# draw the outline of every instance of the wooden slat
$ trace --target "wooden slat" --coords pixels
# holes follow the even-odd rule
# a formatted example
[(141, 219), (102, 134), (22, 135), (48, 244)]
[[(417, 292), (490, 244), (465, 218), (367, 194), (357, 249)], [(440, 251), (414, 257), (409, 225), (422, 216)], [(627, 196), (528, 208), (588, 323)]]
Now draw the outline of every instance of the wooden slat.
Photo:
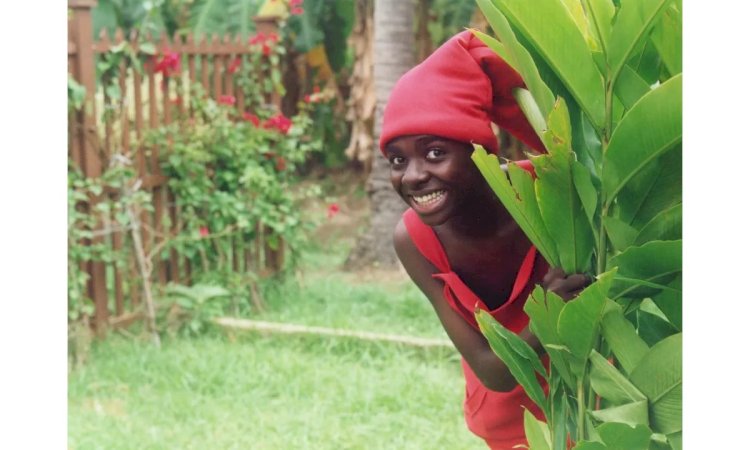
[(206, 36), (202, 36), (199, 46), (201, 53), (201, 80), (204, 91), (204, 95), (209, 95), (209, 76), (208, 53), (208, 47), (209, 45)]
[[(212, 96), (214, 100), (218, 100), (222, 93), (222, 73), (221, 69), (222, 63), (222, 58), (218, 54), (214, 54), (213, 59), (213, 72), (212, 76), (213, 84), (213, 91)], [(214, 35), (211, 43), (214, 47), (219, 45), (219, 39), (217, 35)]]

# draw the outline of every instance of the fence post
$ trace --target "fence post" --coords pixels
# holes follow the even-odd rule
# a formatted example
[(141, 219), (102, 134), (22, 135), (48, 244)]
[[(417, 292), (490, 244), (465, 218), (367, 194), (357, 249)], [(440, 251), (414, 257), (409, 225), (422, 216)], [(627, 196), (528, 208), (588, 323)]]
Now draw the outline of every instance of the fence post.
[[(283, 268), (284, 258), (284, 241), (279, 236), (279, 241), (277, 246), (274, 250), (267, 242), (263, 242), (265, 257), (265, 266), (273, 272), (278, 272)], [(274, 34), (278, 34), (280, 17), (276, 16), (259, 16), (252, 17), (255, 24), (257, 33), (267, 35)], [(274, 91), (271, 96), (271, 102), (277, 112), (282, 112), (282, 99), (280, 95)], [(264, 226), (266, 236), (271, 232), (270, 228)]]
[[(93, 30), (91, 10), (97, 4), (97, 0), (68, 0), (68, 6), (72, 11), (72, 20), (69, 37), (76, 47), (76, 54), (74, 71), (78, 83), (85, 87), (86, 93), (84, 106), (78, 113), (76, 119), (78, 127), (73, 131), (79, 135), (76, 141), (80, 146), (79, 153), (82, 159), (80, 167), (86, 177), (96, 177), (102, 174), (102, 163), (96, 143), (98, 141), (95, 118), (94, 100), (96, 89), (95, 64), (93, 42)], [(109, 317), (105, 266), (103, 262), (94, 261), (89, 263), (89, 276), (88, 286), (89, 294), (95, 303), (94, 323), (97, 333), (100, 337), (104, 335)]]

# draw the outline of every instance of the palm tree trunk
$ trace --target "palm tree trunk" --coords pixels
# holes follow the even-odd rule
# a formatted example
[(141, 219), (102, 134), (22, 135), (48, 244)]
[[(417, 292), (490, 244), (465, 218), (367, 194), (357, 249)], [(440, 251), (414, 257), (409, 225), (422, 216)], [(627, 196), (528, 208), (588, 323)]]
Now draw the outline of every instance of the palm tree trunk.
[[(414, 17), (414, 5), (412, 1), (394, 0), (376, 0), (374, 10), (374, 74), (376, 98), (375, 131), (375, 147), (380, 134), (384, 106), (393, 87), (399, 78), (414, 65), (415, 40), (413, 27)], [(392, 245), (392, 232), (406, 206), (393, 190), (389, 180), (389, 166), (377, 147), (374, 151), (374, 159), (367, 185), (368, 196), (371, 204), (371, 215), (368, 230), (359, 238), (346, 263), (347, 268), (354, 269), (375, 265), (381, 267), (395, 267), (398, 260)]]

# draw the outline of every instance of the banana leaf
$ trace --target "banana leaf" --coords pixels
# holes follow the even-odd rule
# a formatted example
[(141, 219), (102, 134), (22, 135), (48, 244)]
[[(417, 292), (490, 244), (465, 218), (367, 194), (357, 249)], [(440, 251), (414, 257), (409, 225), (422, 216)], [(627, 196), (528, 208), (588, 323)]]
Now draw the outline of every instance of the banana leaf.
[(660, 293), (652, 297), (653, 301), (665, 315), (670, 323), (678, 330), (682, 331), (682, 295), (681, 291), (682, 281), (682, 277), (678, 275), (669, 285), (670, 289), (665, 289)]
[(591, 416), (595, 419), (601, 422), (615, 422), (622, 423), (633, 426), (638, 425), (643, 425), (648, 426), (648, 401), (644, 398), (643, 400), (598, 410), (590, 411)]
[(547, 229), (554, 232), (557, 251), (561, 266), (566, 273), (577, 273), (590, 271), (590, 260), (594, 245), (594, 241), (591, 226), (575, 187), (572, 166), (576, 158), (571, 149), (571, 129), (566, 105), (563, 99), (559, 97), (547, 120), (548, 129), (544, 134), (545, 142), (549, 154), (531, 159), (538, 177), (535, 183), (536, 195), (540, 212)]
[(649, 399), (649, 414), (651, 426), (654, 432), (669, 434), (682, 430), (682, 332), (669, 337), (654, 345), (642, 359), (630, 375), (630, 381)]
[[(528, 89), (532, 94), (544, 117), (548, 115), (554, 105), (554, 97), (552, 92), (541, 78), (535, 63), (528, 51), (519, 43), (506, 18), (490, 0), (477, 0), (477, 4), (487, 19), (492, 28), (507, 51), (504, 58), (521, 76)], [(476, 35), (481, 39), (482, 35)]]
[(513, 164), (508, 164), (508, 171), (511, 177), (510, 181), (502, 169), (496, 156), (488, 154), (481, 145), (475, 145), (472, 159), (494, 192), (514, 219), (550, 265), (559, 266), (559, 260), (555, 244), (547, 230), (538, 207), (534, 190), (532, 177), (529, 173)]
[(603, 217), (604, 226), (608, 237), (612, 244), (615, 251), (620, 252), (633, 245), (634, 242), (638, 235), (638, 230), (618, 218), (614, 216)]
[(682, 201), (682, 153), (681, 145), (677, 145), (668, 151), (661, 157), (650, 163), (628, 182), (620, 192), (617, 202), (617, 217), (639, 230), (654, 217), (670, 207)]
[[(575, 21), (562, 2), (558, 0), (540, 0), (533, 2), (522, 0), (495, 0), (494, 3), (507, 20), (531, 45), (546, 62), (559, 78), (586, 115), (597, 128), (604, 128), (604, 83), (594, 61), (588, 46)], [(555, 16), (555, 26), (550, 27), (548, 19)]]
[(611, 271), (599, 275), (597, 280), (586, 288), (574, 299), (567, 302), (560, 313), (558, 324), (558, 333), (563, 343), (571, 351), (570, 367), (574, 376), (581, 377), (587, 360), (597, 337), (601, 318), (606, 300), (606, 295), (610, 288), (615, 272)]
[(615, 302), (608, 300), (602, 320), (601, 329), (602, 335), (626, 374), (630, 374), (645, 355), (649, 349), (647, 345), (638, 335), (633, 325), (626, 319), (620, 306)]
[(547, 374), (538, 356), (530, 346), (514, 333), (508, 330), (499, 323), (486, 311), (477, 308), (475, 316), (481, 332), (487, 339), (493, 352), (502, 360), (516, 380), (522, 387), (531, 400), (535, 402), (544, 413), (545, 417), (549, 417), (549, 411), (544, 392), (536, 377), (535, 372), (546, 378)]
[(614, 87), (614, 93), (622, 103), (626, 110), (631, 108), (643, 96), (650, 91), (650, 85), (632, 68), (628, 65), (624, 65), (621, 74)]
[(651, 36), (651, 40), (658, 51), (659, 55), (670, 75), (673, 76), (682, 72), (682, 0), (677, 0), (668, 6), (655, 25)]
[(610, 0), (585, 0), (588, 18), (595, 35), (599, 41), (600, 47), (605, 58), (608, 50), (612, 26), (612, 22), (615, 12), (614, 6)]
[(604, 155), (602, 181), (605, 204), (611, 203), (623, 187), (646, 165), (679, 143), (682, 138), (682, 76), (678, 75), (652, 90), (638, 101), (625, 115), (613, 133), (609, 146)]
[(650, 346), (654, 345), (665, 338), (679, 332), (679, 331), (667, 318), (664, 314), (652, 300), (647, 298), (642, 301), (639, 307), (634, 313), (639, 336)]
[(541, 286), (537, 285), (534, 289), (524, 305), (524, 309), (530, 320), (529, 326), (532, 332), (539, 340), (545, 348), (549, 357), (552, 366), (570, 389), (574, 389), (575, 385), (570, 369), (566, 350), (561, 350), (563, 344), (557, 329), (558, 320), (565, 303), (560, 297), (553, 292), (545, 292)]
[(646, 425), (637, 425), (633, 427), (624, 423), (610, 422), (601, 425), (597, 427), (597, 431), (601, 440), (606, 446), (606, 450), (648, 450), (651, 436), (651, 431)]
[(613, 284), (610, 293), (610, 298), (615, 299), (622, 297), (643, 297), (656, 294), (660, 289), (646, 286), (662, 286), (670, 282), (682, 271), (682, 240), (672, 241), (652, 241), (637, 247), (630, 247), (618, 255), (611, 258), (606, 265), (609, 269), (618, 267), (618, 277)]
[(529, 446), (529, 450), (551, 450), (551, 441), (549, 429), (546, 423), (538, 420), (528, 409), (524, 409), (524, 427), (525, 433)]
[(649, 32), (671, 0), (630, 0), (622, 4), (615, 18), (610, 37), (607, 57), (611, 70), (609, 79), (616, 82), (624, 65), (636, 49), (640, 47), (648, 37)]
[[(589, 359), (591, 363), (591, 386), (598, 395), (618, 406), (625, 404), (631, 404), (647, 400), (646, 396), (641, 392), (629, 381), (627, 377), (611, 364), (600, 354), (596, 350), (592, 350)], [(643, 416), (648, 417), (646, 404), (644, 403)]]
[(634, 241), (634, 245), (638, 246), (654, 240), (678, 240), (682, 238), (682, 202), (677, 204), (662, 211), (658, 214), (641, 229)]

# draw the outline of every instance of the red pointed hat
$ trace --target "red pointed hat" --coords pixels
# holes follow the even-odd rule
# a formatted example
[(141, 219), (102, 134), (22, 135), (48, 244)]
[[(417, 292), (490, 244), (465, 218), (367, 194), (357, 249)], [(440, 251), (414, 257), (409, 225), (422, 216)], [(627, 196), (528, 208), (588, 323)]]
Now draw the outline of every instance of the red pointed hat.
[(382, 153), (392, 139), (400, 136), (429, 134), (464, 142), (480, 143), (489, 152), (498, 153), (498, 142), (489, 122), (495, 123), (536, 151), (545, 152), (544, 146), (519, 107), (512, 94), (512, 89), (525, 86), (519, 74), (468, 30), (454, 36), (431, 54), (428, 58), (402, 76), (393, 89), (384, 111), (383, 123), (379, 144)]

